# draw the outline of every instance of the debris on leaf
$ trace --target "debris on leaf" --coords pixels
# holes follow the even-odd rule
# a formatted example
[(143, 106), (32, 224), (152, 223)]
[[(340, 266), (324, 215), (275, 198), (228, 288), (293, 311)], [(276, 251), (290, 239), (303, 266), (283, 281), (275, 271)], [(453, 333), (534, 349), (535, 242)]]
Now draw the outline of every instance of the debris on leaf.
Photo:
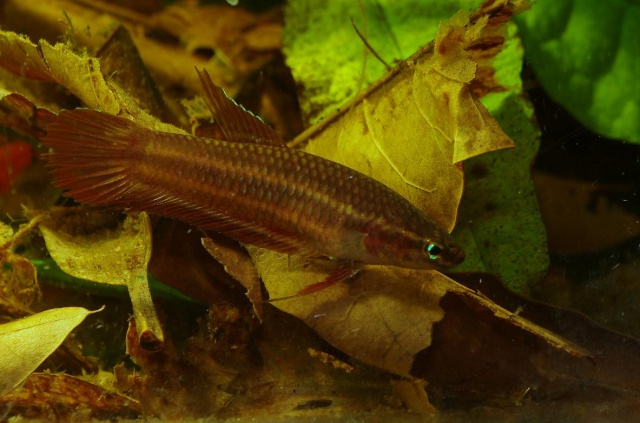
[(8, 394), (0, 397), (0, 406), (5, 413), (5, 417), (19, 416), (25, 418), (43, 421), (90, 419), (110, 420), (117, 419), (134, 419), (140, 416), (141, 412), (140, 405), (135, 399), (124, 396), (76, 377), (63, 374), (41, 373), (33, 373), (25, 381), (20, 389), (16, 389)]

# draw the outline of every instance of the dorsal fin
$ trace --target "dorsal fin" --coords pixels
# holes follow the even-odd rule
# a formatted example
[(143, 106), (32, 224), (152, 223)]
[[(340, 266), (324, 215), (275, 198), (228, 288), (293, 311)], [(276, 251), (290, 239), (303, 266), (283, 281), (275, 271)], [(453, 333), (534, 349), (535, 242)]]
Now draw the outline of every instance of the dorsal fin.
[(251, 143), (284, 146), (284, 142), (278, 133), (259, 118), (239, 105), (225, 94), (224, 90), (213, 83), (206, 69), (201, 72), (196, 69), (202, 85), (205, 102), (220, 128), (226, 141)]

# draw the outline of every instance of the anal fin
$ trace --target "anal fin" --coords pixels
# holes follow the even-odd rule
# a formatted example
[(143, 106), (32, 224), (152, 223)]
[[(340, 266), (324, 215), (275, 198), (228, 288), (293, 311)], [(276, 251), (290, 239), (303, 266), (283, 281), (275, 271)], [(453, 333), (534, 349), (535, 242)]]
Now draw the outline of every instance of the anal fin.
[(272, 299), (268, 300), (271, 302), (286, 300), (308, 295), (321, 291), (334, 285), (344, 280), (348, 280), (357, 275), (360, 271), (360, 267), (355, 266), (353, 262), (344, 262), (334, 268), (328, 276), (322, 281), (311, 284), (300, 290), (296, 294), (289, 296)]

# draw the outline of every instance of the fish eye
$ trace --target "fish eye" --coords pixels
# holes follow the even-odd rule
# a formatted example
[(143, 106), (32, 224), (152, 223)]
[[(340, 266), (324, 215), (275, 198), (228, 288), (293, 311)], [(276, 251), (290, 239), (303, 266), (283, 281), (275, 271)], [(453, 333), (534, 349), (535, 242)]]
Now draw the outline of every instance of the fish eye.
[(442, 251), (442, 248), (438, 245), (434, 243), (426, 243), (425, 246), (424, 251), (428, 258), (433, 261), (437, 260), (440, 255)]

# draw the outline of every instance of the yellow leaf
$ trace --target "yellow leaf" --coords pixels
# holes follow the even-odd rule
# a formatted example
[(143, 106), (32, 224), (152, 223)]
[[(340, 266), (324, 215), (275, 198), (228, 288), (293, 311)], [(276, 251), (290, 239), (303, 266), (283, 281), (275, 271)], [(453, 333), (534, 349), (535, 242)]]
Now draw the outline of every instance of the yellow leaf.
[[(310, 295), (294, 297), (273, 302), (278, 308), (302, 320), (330, 344), (347, 354), (365, 363), (404, 377), (411, 378), (415, 355), (431, 345), (433, 325), (441, 320), (445, 315), (440, 303), (445, 295), (453, 293), (468, 298), (474, 306), (542, 339), (551, 346), (565, 351), (577, 357), (587, 356), (588, 352), (580, 346), (501, 307), (479, 294), (459, 284), (436, 271), (415, 270), (381, 266), (365, 266), (358, 275), (345, 283), (340, 283)], [(330, 262), (315, 262), (298, 257), (290, 256), (288, 261), (282, 260), (279, 253), (255, 247), (248, 247), (260, 274), (272, 298), (280, 298), (290, 296), (311, 283), (321, 281), (335, 264)]]
[[(348, 283), (341, 283), (313, 294), (274, 302), (278, 308), (301, 319), (318, 333), (321, 337), (340, 350), (361, 361), (409, 378), (414, 355), (431, 344), (431, 325), (443, 317), (444, 313), (438, 304), (450, 279), (435, 271), (422, 271), (381, 266), (367, 266)], [(271, 298), (286, 297), (314, 282), (322, 281), (336, 264), (329, 262), (312, 262), (300, 257), (290, 256), (288, 260), (281, 260), (281, 254), (256, 247), (248, 247)]]
[[(100, 59), (79, 54), (69, 45), (61, 43), (52, 45), (42, 39), (38, 44), (32, 43), (29, 39), (9, 31), (0, 31), (0, 49), (3, 53), (0, 59), (0, 65), (15, 73), (31, 78), (49, 81), (58, 83), (83, 102), (85, 106), (118, 115), (131, 116), (138, 122), (152, 129), (170, 132), (185, 133), (182, 130), (172, 125), (161, 122), (155, 117), (150, 115), (137, 104), (135, 99), (112, 80), (107, 81), (101, 70)], [(35, 113), (33, 109), (29, 109), (23, 104), (24, 112)], [(0, 92), (0, 98), (9, 96), (4, 92)], [(43, 122), (29, 122), (37, 125)]]
[(151, 253), (151, 226), (147, 213), (133, 213), (128, 215), (123, 222), (119, 222), (112, 213), (83, 209), (70, 209), (52, 213), (50, 218), (40, 226), (48, 250), (54, 260), (64, 272), (75, 277), (109, 285), (127, 285), (134, 310), (134, 316), (141, 344), (145, 349), (154, 350), (161, 348), (164, 338), (153, 304), (147, 280), (147, 268)]
[(100, 70), (100, 64), (98, 59), (89, 57), (82, 57), (73, 52), (65, 44), (57, 44), (53, 46), (43, 40), (40, 44), (41, 51), (49, 68), (61, 85), (65, 87), (84, 102), (88, 107), (101, 110), (116, 115), (120, 113), (120, 106), (112, 91), (108, 88), (107, 83)]
[(2, 55), (0, 55), (0, 66), (4, 67), (17, 74), (23, 75), (30, 78), (52, 82), (56, 81), (55, 77), (50, 72), (44, 59), (38, 50), (38, 46), (32, 43), (26, 36), (17, 34), (9, 31), (0, 31), (0, 51), (2, 51)]
[(453, 228), (463, 187), (463, 175), (456, 163), (473, 156), (498, 149), (512, 147), (513, 143), (479, 101), (473, 97), (469, 84), (475, 77), (476, 64), (466, 48), (476, 42), (488, 20), (482, 17), (470, 22), (468, 14), (461, 12), (440, 26), (435, 43), (420, 50), (336, 114), (294, 140), (294, 144), (305, 144), (306, 151), (341, 163), (373, 177), (401, 194), (424, 211), (438, 224), (449, 231)]
[(78, 307), (69, 307), (49, 310), (21, 319), (0, 326), (0, 397), (13, 390), (17, 386), (30, 374), (52, 353), (56, 350), (74, 328), (82, 322), (87, 315), (94, 312)]

